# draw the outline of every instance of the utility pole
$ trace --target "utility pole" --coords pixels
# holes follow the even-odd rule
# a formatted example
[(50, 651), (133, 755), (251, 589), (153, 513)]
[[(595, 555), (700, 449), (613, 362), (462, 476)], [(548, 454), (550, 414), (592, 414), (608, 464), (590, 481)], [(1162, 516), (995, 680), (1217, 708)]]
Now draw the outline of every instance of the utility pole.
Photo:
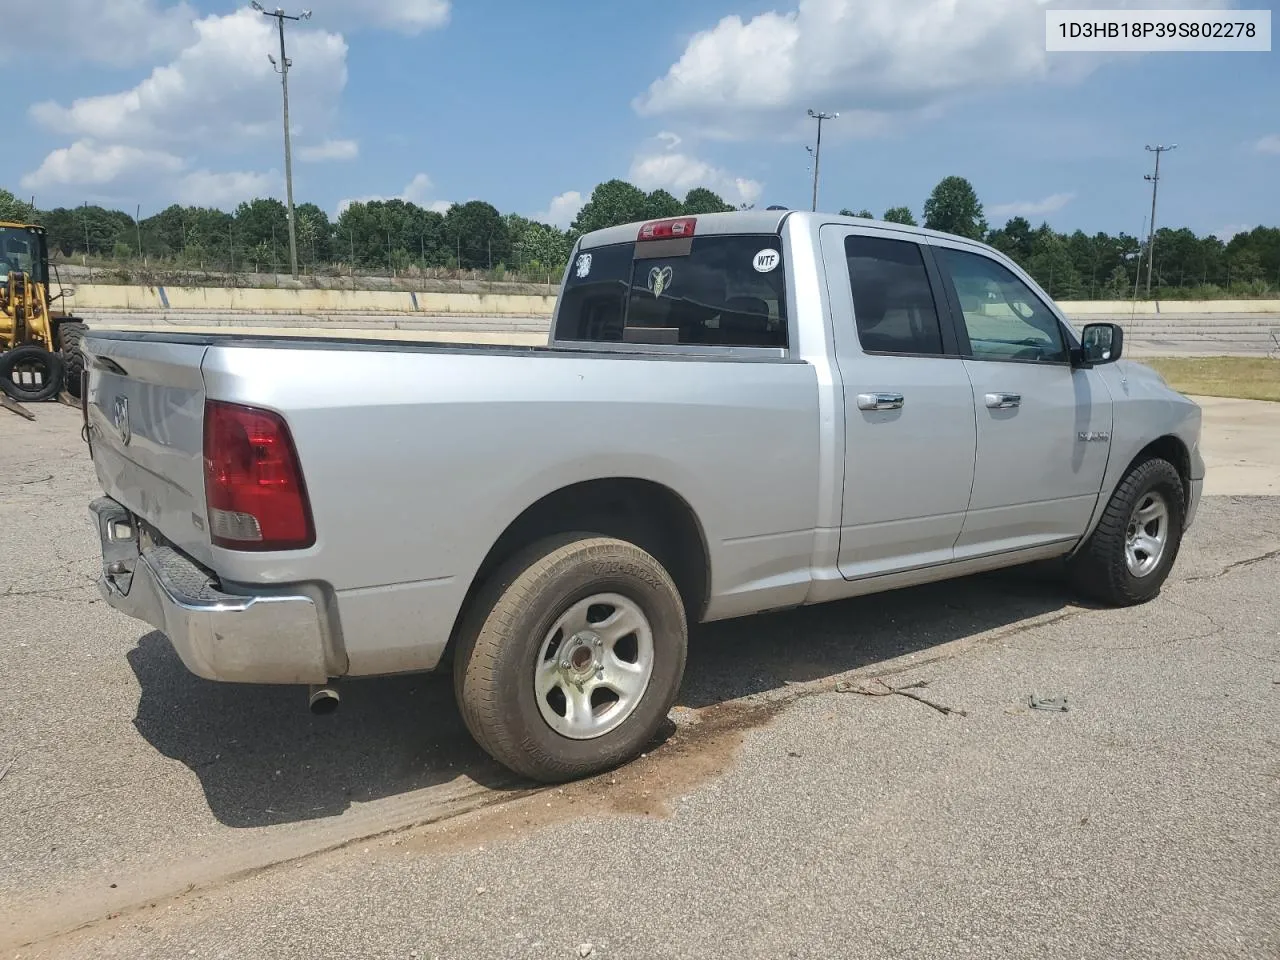
[(1160, 145), (1154, 146), (1146, 145), (1145, 150), (1155, 153), (1155, 166), (1153, 175), (1145, 175), (1144, 179), (1152, 183), (1152, 206), (1149, 224), (1148, 258), (1147, 269), (1147, 297), (1151, 297), (1152, 275), (1154, 260), (1154, 236), (1156, 229), (1156, 207), (1159, 177), (1160, 159), (1160, 154), (1177, 148), (1177, 143), (1169, 146)]
[(137, 235), (138, 253), (140, 260), (143, 255), (140, 227), (140, 204), (138, 204), (136, 209), (135, 224)]
[(823, 120), (833, 120), (839, 117), (838, 113), (815, 112), (812, 108), (807, 111), (809, 117), (817, 120), (818, 124), (816, 147), (813, 152), (814, 164), (812, 200), (812, 210), (816, 212), (818, 203), (819, 185), (819, 173), (822, 127)]
[(282, 78), (285, 168), (291, 272), (295, 280), (298, 275), (298, 270), (291, 162), (291, 144), (289, 120), (289, 106), (287, 76), (292, 62), (286, 57), (284, 25), (285, 20), (297, 21), (311, 19), (311, 10), (304, 10), (298, 15), (287, 15), (279, 6), (273, 11), (266, 11), (257, 0), (252, 0), (251, 6), (265, 16), (275, 18), (278, 24), (280, 53), (280, 60), (278, 64), (274, 56), (267, 56)]
[[(1141, 273), (1143, 252), (1140, 240), (1139, 239), (1140, 246), (1138, 254), (1138, 259), (1135, 271), (1135, 276), (1133, 300), (1136, 301), (1141, 281)], [(1144, 215), (1143, 222), (1143, 230), (1145, 231), (1147, 221)]]

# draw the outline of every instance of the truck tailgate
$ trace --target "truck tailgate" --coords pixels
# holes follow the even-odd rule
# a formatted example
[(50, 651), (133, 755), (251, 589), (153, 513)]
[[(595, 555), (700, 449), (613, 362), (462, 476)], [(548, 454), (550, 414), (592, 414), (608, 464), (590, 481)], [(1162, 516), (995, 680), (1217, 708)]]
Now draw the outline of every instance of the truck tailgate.
[(192, 558), (204, 563), (212, 561), (204, 489), (203, 448), (203, 412), (205, 393), (201, 365), (207, 347), (202, 344), (125, 340), (90, 335), (84, 344), (89, 375), (86, 414), (95, 469), (104, 493), (147, 521)]

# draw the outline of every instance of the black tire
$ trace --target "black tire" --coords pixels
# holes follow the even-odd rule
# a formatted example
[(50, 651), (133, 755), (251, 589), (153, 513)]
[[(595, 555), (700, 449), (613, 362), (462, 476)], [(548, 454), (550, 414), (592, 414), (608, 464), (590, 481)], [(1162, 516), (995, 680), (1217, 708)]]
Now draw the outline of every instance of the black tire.
[[(682, 598), (667, 571), (649, 554), (631, 543), (586, 532), (545, 538), (522, 551), (498, 569), (480, 590), (462, 627), (454, 661), (454, 691), (465, 724), (479, 745), (499, 762), (520, 775), (544, 782), (563, 782), (602, 772), (634, 758), (650, 744), (676, 698), (686, 662), (687, 628)], [(544, 641), (558, 619), (576, 603), (597, 593), (616, 593), (634, 603), (647, 619), (652, 637), (653, 671), (632, 712), (618, 726), (592, 739), (575, 739), (557, 732), (543, 717), (534, 687), (534, 673)]]
[(82, 337), (88, 333), (88, 326), (82, 322), (66, 320), (60, 323), (57, 329), (57, 342), (64, 366), (63, 384), (66, 391), (74, 398), (81, 399), (81, 377), (84, 366), (84, 358), (81, 348)]
[[(0, 354), (0, 389), (17, 402), (39, 402), (55, 397), (63, 385), (63, 362), (58, 355), (33, 344), (25, 344)], [(15, 368), (39, 363), (44, 369), (43, 382), (37, 387), (14, 382)]]
[[(1174, 465), (1163, 459), (1151, 458), (1134, 465), (1120, 482), (1108, 503), (1099, 524), (1085, 544), (1069, 563), (1069, 571), (1077, 587), (1088, 597), (1109, 605), (1126, 606), (1147, 602), (1158, 594), (1178, 554), (1182, 537), (1186, 510), (1185, 493), (1181, 478)], [(1161, 498), (1167, 509), (1166, 539), (1158, 561), (1150, 570), (1138, 575), (1131, 571), (1126, 560), (1127, 535), (1137, 509), (1152, 494)]]

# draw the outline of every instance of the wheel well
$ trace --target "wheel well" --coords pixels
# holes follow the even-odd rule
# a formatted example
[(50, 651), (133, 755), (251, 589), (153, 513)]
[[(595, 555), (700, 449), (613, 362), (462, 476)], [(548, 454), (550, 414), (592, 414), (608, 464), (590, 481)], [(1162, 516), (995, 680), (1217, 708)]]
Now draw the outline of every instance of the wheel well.
[(1145, 446), (1128, 466), (1126, 473), (1139, 463), (1152, 458), (1161, 458), (1171, 463), (1176, 469), (1182, 482), (1185, 497), (1189, 503), (1191, 492), (1191, 468), (1190, 455), (1186, 446), (1177, 436), (1165, 435)]
[(485, 557), (472, 582), (455, 623), (455, 631), (483, 583), (496, 568), (522, 548), (535, 541), (557, 533), (580, 531), (615, 537), (635, 544), (653, 555), (669, 573), (681, 594), (690, 623), (699, 621), (706, 604), (710, 578), (709, 558), (704, 535), (692, 509), (682, 497), (661, 484), (634, 478), (615, 478), (582, 482), (557, 490), (531, 505), (504, 530)]

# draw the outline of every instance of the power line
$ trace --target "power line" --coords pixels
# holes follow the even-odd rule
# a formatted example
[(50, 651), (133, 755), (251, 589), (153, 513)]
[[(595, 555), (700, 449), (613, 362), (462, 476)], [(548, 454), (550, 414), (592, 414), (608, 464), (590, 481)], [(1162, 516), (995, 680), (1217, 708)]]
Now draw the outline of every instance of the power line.
[(833, 120), (839, 117), (839, 113), (832, 113), (816, 112), (809, 108), (807, 112), (809, 117), (817, 120), (818, 124), (816, 147), (813, 152), (814, 162), (812, 203), (812, 210), (816, 212), (818, 203), (819, 185), (819, 174), (822, 128), (823, 120)]
[(1161, 153), (1176, 149), (1178, 145), (1174, 144), (1169, 146), (1160, 145), (1154, 146), (1146, 145), (1145, 150), (1155, 153), (1155, 166), (1153, 174), (1143, 177), (1152, 184), (1152, 204), (1149, 229), (1147, 275), (1147, 295), (1150, 299), (1152, 283), (1152, 275), (1154, 260), (1154, 237), (1156, 229), (1156, 209)]
[(298, 15), (287, 15), (281, 7), (269, 12), (256, 0), (251, 0), (251, 6), (265, 16), (277, 19), (279, 34), (280, 60), (278, 64), (274, 57), (268, 53), (269, 59), (282, 78), (285, 167), (291, 271), (294, 278), (298, 277), (298, 268), (291, 163), (291, 144), (289, 118), (289, 106), (287, 76), (292, 63), (286, 54), (284, 24), (285, 20), (297, 21), (311, 19), (311, 10), (304, 10)]

